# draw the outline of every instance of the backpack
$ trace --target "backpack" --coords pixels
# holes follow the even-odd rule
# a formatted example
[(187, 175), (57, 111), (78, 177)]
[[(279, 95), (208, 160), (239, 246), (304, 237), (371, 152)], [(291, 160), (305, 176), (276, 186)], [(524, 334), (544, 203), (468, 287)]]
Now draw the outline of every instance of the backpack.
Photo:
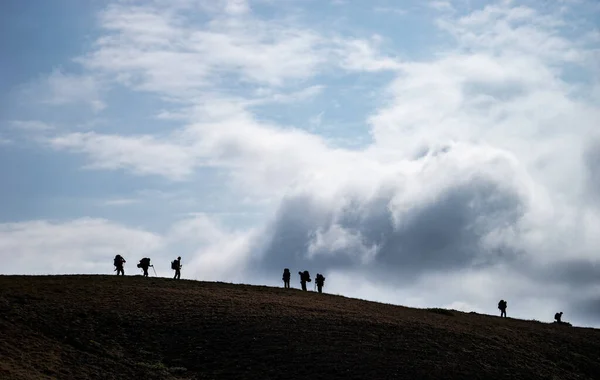
[(175, 270), (179, 269), (177, 260), (173, 260), (171, 263), (171, 269), (174, 270)]
[(150, 259), (148, 258), (142, 258), (137, 266), (139, 268), (146, 267), (150, 266)]
[(122, 257), (120, 255), (116, 255), (114, 259), (114, 266), (117, 267), (121, 266), (122, 264)]
[(308, 271), (306, 270), (305, 270), (302, 275), (302, 278), (307, 282), (311, 282), (310, 275)]

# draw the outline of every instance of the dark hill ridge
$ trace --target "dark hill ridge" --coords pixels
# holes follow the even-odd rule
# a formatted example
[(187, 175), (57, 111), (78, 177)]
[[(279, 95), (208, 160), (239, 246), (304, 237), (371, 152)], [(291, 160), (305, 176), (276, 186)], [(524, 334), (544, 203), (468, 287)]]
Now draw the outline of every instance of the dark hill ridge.
[(104, 276), (0, 276), (0, 379), (7, 379), (253, 379), (513, 379), (600, 379), (600, 330), (570, 327), (451, 311), (414, 309), (329, 295), (267, 287), (153, 278)]

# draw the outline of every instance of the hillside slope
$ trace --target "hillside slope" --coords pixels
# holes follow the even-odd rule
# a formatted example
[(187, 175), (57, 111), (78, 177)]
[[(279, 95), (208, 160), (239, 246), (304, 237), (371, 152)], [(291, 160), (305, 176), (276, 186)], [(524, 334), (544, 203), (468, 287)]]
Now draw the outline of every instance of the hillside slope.
[(105, 379), (319, 379), (323, 378), (372, 379), (600, 379), (600, 330), (577, 328), (457, 312), (413, 309), (297, 290), (154, 278), (103, 276), (0, 276), (0, 379), (84, 378)]

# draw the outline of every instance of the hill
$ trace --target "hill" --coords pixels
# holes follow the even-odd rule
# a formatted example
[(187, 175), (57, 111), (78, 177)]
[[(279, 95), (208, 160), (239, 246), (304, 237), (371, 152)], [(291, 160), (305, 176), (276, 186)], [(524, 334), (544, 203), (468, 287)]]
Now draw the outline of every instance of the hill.
[(414, 309), (323, 294), (278, 288), (155, 278), (102, 276), (0, 276), (0, 379), (326, 379), (600, 379), (600, 330), (571, 327), (437, 309)]

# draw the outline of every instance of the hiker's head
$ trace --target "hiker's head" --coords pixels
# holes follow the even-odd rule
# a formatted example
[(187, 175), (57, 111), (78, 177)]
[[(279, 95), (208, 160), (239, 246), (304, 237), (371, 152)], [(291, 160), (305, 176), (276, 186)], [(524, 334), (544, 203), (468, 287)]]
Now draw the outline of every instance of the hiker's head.
[(177, 256), (177, 260), (181, 260), (181, 259), (180, 255), (178, 258)]

